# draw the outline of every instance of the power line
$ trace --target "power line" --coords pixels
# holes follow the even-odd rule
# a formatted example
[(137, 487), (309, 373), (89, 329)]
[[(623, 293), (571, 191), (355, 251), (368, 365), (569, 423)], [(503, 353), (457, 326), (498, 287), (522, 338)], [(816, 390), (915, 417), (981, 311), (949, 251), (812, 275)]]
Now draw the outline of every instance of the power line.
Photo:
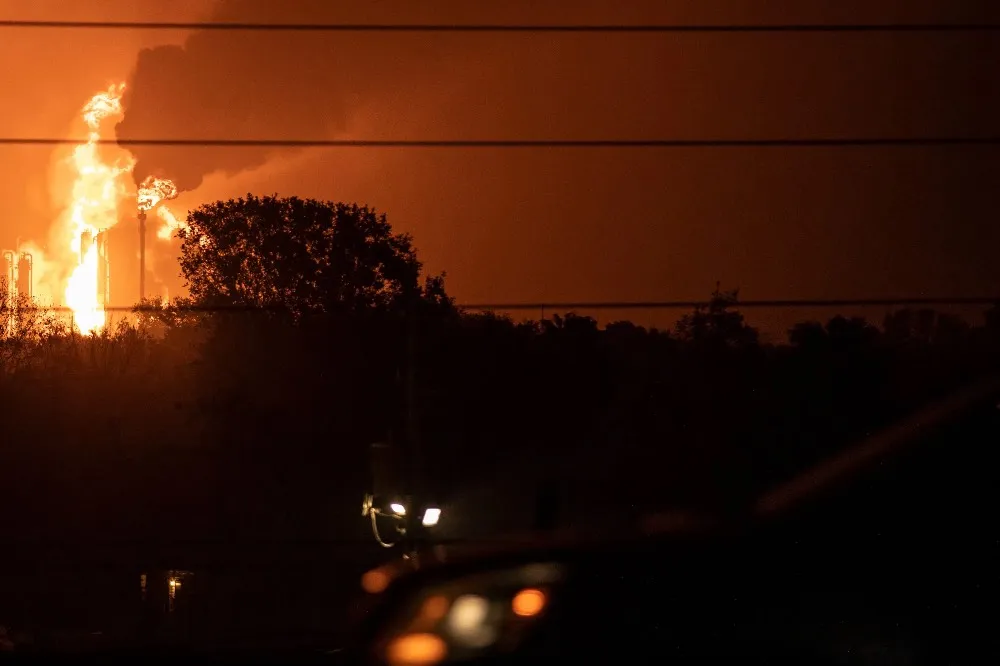
[[(986, 296), (916, 297), (850, 299), (774, 299), (740, 300), (731, 305), (735, 308), (795, 308), (908, 306), (959, 305), (992, 305), (1000, 303), (1000, 295), (994, 297)], [(649, 309), (677, 309), (709, 306), (709, 300), (674, 300), (670, 301), (609, 301), (490, 303), (455, 304), (458, 309), (478, 311), (504, 311), (545, 310), (565, 311)], [(190, 305), (173, 307), (174, 311), (187, 312), (260, 312), (285, 310), (280, 306), (232, 305), (221, 305), (208, 306)], [(103, 308), (106, 312), (159, 312), (159, 307), (112, 306)], [(70, 308), (63, 306), (38, 306), (40, 310), (58, 312), (71, 312)]]
[[(468, 139), (417, 140), (397, 139), (384, 140), (366, 139), (102, 139), (93, 142), (101, 145), (142, 146), (261, 148), (590, 148), (772, 148), (825, 147), (896, 147), (919, 146), (979, 146), (1000, 144), (1000, 136), (983, 136), (979, 137), (914, 137), (738, 139), (540, 139), (536, 140), (514, 139)], [(0, 145), (47, 146), (77, 145), (88, 143), (88, 139), (56, 138), (0, 137)]]
[(640, 25), (636, 24), (582, 24), (568, 25), (546, 24), (383, 24), (201, 22), (88, 21), (0, 20), (0, 28), (131, 30), (201, 30), (257, 32), (326, 32), (463, 33), (875, 33), (898, 32), (987, 32), (1000, 30), (1000, 24), (950, 23), (939, 24), (917, 23), (867, 24), (767, 24), (753, 25), (707, 24), (675, 25), (667, 24)]

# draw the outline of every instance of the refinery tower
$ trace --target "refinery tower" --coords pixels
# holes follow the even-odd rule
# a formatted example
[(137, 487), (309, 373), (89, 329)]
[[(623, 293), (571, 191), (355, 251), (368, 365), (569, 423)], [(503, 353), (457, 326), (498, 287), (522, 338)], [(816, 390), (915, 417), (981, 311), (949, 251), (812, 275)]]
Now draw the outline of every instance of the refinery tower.
[[(82, 264), (91, 250), (96, 244), (97, 265), (96, 288), (96, 302), (103, 308), (135, 302), (136, 296), (141, 300), (146, 294), (146, 238), (147, 232), (146, 211), (140, 209), (137, 216), (138, 228), (138, 267), (135, 266), (135, 258), (127, 261), (127, 256), (135, 252), (134, 240), (122, 234), (112, 234), (109, 229), (99, 230), (96, 234), (86, 231), (81, 235), (79, 260)], [(116, 281), (117, 303), (112, 303), (112, 254), (117, 257), (116, 264), (121, 263), (122, 258), (126, 261), (114, 271), (117, 276)], [(138, 268), (138, 288), (136, 293), (136, 285), (129, 280), (121, 284), (121, 276)], [(115, 248), (112, 253), (112, 242)]]
[[(96, 245), (97, 262), (96, 271), (96, 303), (105, 308), (111, 307), (111, 289), (110, 230), (104, 229), (95, 233), (86, 230), (81, 234), (78, 261), (83, 264), (92, 248)], [(3, 273), (0, 279), (6, 297), (12, 301), (21, 296), (29, 298), (34, 298), (33, 281), (33, 258), (31, 253), (19, 250), (2, 250)], [(141, 201), (137, 211), (138, 233), (138, 296), (141, 300), (146, 294), (146, 258), (147, 210), (152, 206), (146, 201)], [(134, 251), (130, 241), (116, 235), (117, 243), (116, 256), (129, 255)], [(119, 293), (119, 301), (131, 303), (136, 294), (128, 284), (123, 289), (120, 284), (118, 290), (131, 293)], [(134, 268), (133, 259), (118, 270), (131, 273)], [(169, 198), (174, 193), (168, 192), (165, 198)], [(123, 241), (128, 247), (119, 247)]]
[(97, 303), (105, 307), (110, 306), (111, 288), (111, 275), (108, 245), (108, 229), (101, 230), (95, 235), (88, 231), (82, 233), (80, 241), (80, 262), (83, 263), (92, 246), (97, 245), (97, 294)]
[(21, 251), (4, 250), (2, 254), (4, 271), (3, 275), (4, 287), (7, 291), (6, 295), (11, 303), (16, 300), (20, 295), (29, 299), (33, 297), (33, 258), (30, 253)]
[[(3, 260), (3, 286), (6, 290), (6, 294), (11, 303), (20, 297), (30, 299), (34, 298), (33, 265), (33, 255), (25, 251), (3, 250), (2, 254)], [(80, 239), (80, 249), (79, 260), (82, 265), (91, 248), (96, 244), (97, 250), (97, 278), (96, 294), (97, 302), (106, 308), (110, 305), (111, 291), (111, 275), (108, 245), (108, 230), (101, 230), (95, 235), (88, 231), (83, 232)]]

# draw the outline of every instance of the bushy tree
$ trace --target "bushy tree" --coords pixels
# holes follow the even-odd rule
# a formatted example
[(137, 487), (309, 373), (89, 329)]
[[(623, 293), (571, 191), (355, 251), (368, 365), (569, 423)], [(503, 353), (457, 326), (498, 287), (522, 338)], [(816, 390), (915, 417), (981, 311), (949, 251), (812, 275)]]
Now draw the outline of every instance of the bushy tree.
[(249, 193), (245, 198), (209, 203), (194, 210), (187, 217), (187, 227), (178, 232), (182, 241), (180, 263), (193, 306), (226, 306), (286, 309), (294, 314), (394, 310), (410, 307), (418, 300), (450, 306), (441, 277), (431, 277), (422, 288), (419, 282), (421, 266), (409, 235), (394, 232), (385, 216), (363, 205), (274, 196), (257, 197)]
[(747, 324), (742, 313), (735, 308), (738, 304), (738, 290), (724, 291), (717, 285), (707, 306), (698, 306), (693, 312), (681, 318), (675, 326), (675, 335), (680, 341), (725, 346), (742, 347), (754, 345), (758, 340), (758, 331)]

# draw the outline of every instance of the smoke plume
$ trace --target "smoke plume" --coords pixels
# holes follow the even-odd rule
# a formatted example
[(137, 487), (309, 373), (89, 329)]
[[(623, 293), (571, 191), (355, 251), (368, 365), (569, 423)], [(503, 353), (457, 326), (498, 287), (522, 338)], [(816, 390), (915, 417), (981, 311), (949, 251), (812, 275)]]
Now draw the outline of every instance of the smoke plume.
[[(394, 83), (426, 66), (430, 40), (415, 41), (404, 35), (385, 38), (364, 33), (318, 33), (199, 31), (192, 33), (182, 46), (168, 45), (143, 50), (129, 79), (124, 98), (125, 116), (116, 129), (118, 139), (208, 138), (243, 139), (320, 139), (345, 126), (352, 108), (361, 100), (391, 89)], [(273, 150), (256, 148), (129, 146), (137, 161), (133, 174), (138, 185), (151, 176), (171, 179), (181, 192), (197, 188), (207, 174), (219, 171), (233, 174), (262, 165)], [(273, 17), (275, 4), (272, 0), (227, 0), (219, 4), (213, 21), (261, 22)], [(308, 16), (289, 16), (286, 11), (280, 21), (310, 20)], [(319, 7), (326, 3), (305, 2), (294, 8)]]

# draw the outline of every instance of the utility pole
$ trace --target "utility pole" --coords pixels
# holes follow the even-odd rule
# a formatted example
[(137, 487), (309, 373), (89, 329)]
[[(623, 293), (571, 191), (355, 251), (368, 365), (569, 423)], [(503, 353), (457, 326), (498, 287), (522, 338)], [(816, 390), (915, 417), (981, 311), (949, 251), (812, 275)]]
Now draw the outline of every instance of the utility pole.
[(407, 550), (412, 552), (417, 550), (422, 535), (421, 510), (426, 499), (424, 495), (422, 461), (418, 415), (418, 396), (416, 375), (418, 322), (418, 304), (419, 292), (408, 297), (406, 318), (405, 429), (406, 452), (404, 458), (407, 462), (410, 492), (409, 509), (407, 513), (407, 527), (406, 532)]
[[(374, 444), (370, 449), (373, 483), (372, 493), (366, 494), (362, 507), (362, 515), (369, 518), (377, 541), (386, 548), (397, 544), (403, 549), (403, 556), (414, 567), (419, 567), (419, 554), (429, 525), (436, 525), (441, 510), (435, 507), (433, 517), (427, 526), (428, 498), (424, 475), (424, 463), (421, 445), (419, 414), (420, 402), (417, 381), (419, 320), (421, 312), (421, 293), (418, 289), (406, 292), (401, 317), (397, 331), (401, 337), (402, 357), (396, 375), (399, 402), (394, 406), (393, 420), (398, 427), (390, 429), (390, 441), (394, 440), (393, 433), (399, 433), (400, 446)], [(379, 515), (390, 517), (397, 521), (399, 541), (391, 543), (381, 539), (376, 522)], [(388, 497), (381, 496), (383, 488), (391, 490)]]

